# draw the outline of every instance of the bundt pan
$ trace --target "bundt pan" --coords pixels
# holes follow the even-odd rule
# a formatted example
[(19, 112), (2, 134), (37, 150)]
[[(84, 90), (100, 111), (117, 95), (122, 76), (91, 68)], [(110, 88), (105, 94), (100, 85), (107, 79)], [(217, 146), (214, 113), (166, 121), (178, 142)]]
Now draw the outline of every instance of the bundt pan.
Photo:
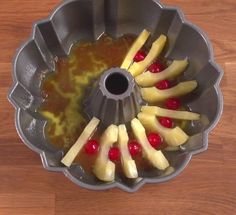
[[(103, 190), (118, 187), (125, 191), (132, 192), (137, 191), (144, 183), (158, 183), (167, 181), (179, 175), (187, 165), (193, 155), (205, 151), (208, 145), (208, 134), (218, 122), (223, 108), (223, 101), (219, 86), (223, 72), (214, 62), (212, 47), (204, 33), (194, 25), (186, 21), (181, 11), (177, 8), (165, 7), (157, 0), (69, 0), (63, 2), (52, 14), (49, 18), (38, 22), (33, 27), (33, 33), (29, 40), (18, 50), (14, 62), (13, 77), (14, 83), (9, 95), (9, 99), (16, 109), (15, 121), (17, 131), (25, 144), (40, 155), (45, 169), (52, 171), (63, 172), (67, 177), (80, 186), (95, 190)], [(41, 83), (46, 74), (55, 70), (55, 59), (68, 55), (72, 45), (80, 40), (94, 41), (104, 32), (114, 38), (130, 33), (138, 35), (144, 28), (152, 32), (152, 39), (157, 38), (161, 33), (168, 36), (168, 44), (165, 50), (164, 57), (170, 60), (177, 59), (182, 59), (188, 56), (189, 66), (179, 80), (197, 80), (199, 86), (191, 95), (186, 97), (184, 103), (193, 111), (201, 114), (201, 120), (190, 124), (186, 132), (192, 137), (177, 152), (164, 152), (174, 170), (164, 173), (158, 170), (140, 173), (137, 179), (133, 180), (117, 175), (114, 182), (107, 183), (100, 181), (91, 175), (87, 175), (79, 165), (72, 165), (69, 169), (60, 162), (65, 152), (52, 147), (45, 135), (45, 126), (47, 122), (37, 111), (43, 101), (41, 94)]]

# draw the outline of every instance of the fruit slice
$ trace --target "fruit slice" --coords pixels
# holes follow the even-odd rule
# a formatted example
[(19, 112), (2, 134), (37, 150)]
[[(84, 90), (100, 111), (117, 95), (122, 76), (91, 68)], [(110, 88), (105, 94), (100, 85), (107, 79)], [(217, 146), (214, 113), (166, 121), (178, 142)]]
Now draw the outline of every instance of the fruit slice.
[(93, 172), (96, 176), (98, 178), (103, 181), (113, 181), (115, 176), (115, 164), (111, 161), (109, 160), (108, 155), (110, 148), (113, 144), (113, 143), (117, 142), (118, 136), (118, 127), (114, 125), (110, 125), (104, 132), (102, 135), (102, 137), (100, 139), (100, 150), (97, 158), (94, 165)]
[(172, 128), (166, 128), (161, 125), (156, 118), (156, 116), (152, 114), (148, 114), (143, 112), (138, 114), (138, 118), (143, 125), (148, 131), (152, 132), (156, 132), (160, 134), (163, 138), (166, 143), (171, 146), (178, 146), (183, 144), (187, 141), (189, 137), (188, 136), (182, 129), (178, 127)]
[(163, 150), (168, 151), (179, 151), (180, 149), (180, 147), (178, 146), (168, 146)]
[(161, 90), (157, 89), (156, 87), (142, 88), (141, 87), (141, 92), (142, 96), (145, 101), (153, 103), (153, 102), (157, 102), (165, 100), (169, 98), (182, 96), (189, 93), (194, 90), (197, 86), (197, 82), (194, 80), (192, 81), (190, 81), (182, 82), (175, 86), (169, 89)]
[(140, 74), (145, 71), (148, 66), (160, 55), (165, 45), (167, 38), (165, 35), (161, 35), (152, 45), (152, 46), (148, 54), (144, 60), (140, 62), (137, 63), (135, 62), (131, 65), (128, 71), (134, 76), (136, 76)]
[(136, 54), (142, 47), (147, 40), (150, 34), (151, 33), (146, 30), (143, 30), (136, 40), (135, 41), (130, 49), (127, 54), (121, 66), (122, 70), (123, 69), (129, 70), (128, 69), (133, 61), (133, 59)]
[(187, 59), (183, 60), (174, 60), (170, 66), (166, 69), (160, 73), (153, 73), (149, 71), (146, 72), (137, 76), (135, 79), (138, 84), (143, 87), (148, 87), (156, 85), (154, 84), (156, 83), (163, 80), (173, 78), (179, 75), (184, 71), (188, 64), (188, 63)]
[(143, 149), (143, 154), (146, 159), (155, 167), (161, 170), (162, 170), (166, 169), (169, 165), (169, 163), (168, 161), (160, 150), (155, 150), (150, 144), (147, 138), (144, 127), (143, 126), (140, 121), (136, 118), (134, 118), (131, 122), (131, 126), (134, 134), (136, 138), (141, 145)]
[(155, 106), (142, 106), (141, 111), (158, 116), (164, 117), (168, 117), (176, 119), (187, 120), (199, 120), (200, 118), (200, 114), (195, 113), (187, 111), (182, 111), (170, 110), (162, 108)]
[(91, 137), (94, 133), (95, 132), (98, 125), (100, 121), (100, 120), (94, 117), (85, 128), (79, 137), (76, 142), (70, 149), (66, 154), (61, 161), (62, 163), (68, 167), (70, 167), (75, 158), (83, 147)]
[(118, 143), (121, 153), (121, 161), (124, 173), (126, 177), (131, 178), (137, 178), (138, 176), (138, 174), (135, 162), (132, 158), (129, 152), (128, 145), (128, 141), (129, 139), (125, 125), (120, 125), (118, 128), (119, 132), (118, 137)]

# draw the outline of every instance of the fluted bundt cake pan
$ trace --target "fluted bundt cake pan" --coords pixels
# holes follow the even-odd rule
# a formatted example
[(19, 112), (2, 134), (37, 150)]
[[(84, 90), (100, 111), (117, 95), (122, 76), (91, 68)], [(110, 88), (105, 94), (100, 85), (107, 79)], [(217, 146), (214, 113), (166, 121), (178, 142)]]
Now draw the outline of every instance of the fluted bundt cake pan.
[[(69, 0), (63, 2), (52, 14), (49, 18), (38, 22), (33, 27), (33, 33), (29, 40), (18, 50), (14, 61), (13, 74), (14, 83), (9, 94), (9, 99), (16, 109), (16, 128), (23, 142), (30, 148), (41, 156), (43, 166), (48, 170), (62, 172), (70, 179), (77, 184), (88, 189), (103, 190), (117, 187), (132, 193), (146, 183), (160, 183), (173, 178), (182, 172), (191, 159), (192, 155), (205, 151), (208, 145), (208, 135), (218, 122), (223, 109), (223, 100), (219, 85), (223, 72), (216, 64), (214, 60), (212, 47), (205, 34), (197, 27), (186, 21), (181, 11), (176, 8), (166, 7), (158, 1), (151, 0)], [(117, 38), (127, 33), (137, 35), (145, 28), (153, 34), (149, 43), (162, 34), (168, 36), (168, 43), (162, 55), (168, 60), (181, 59), (188, 57), (189, 65), (178, 81), (185, 81), (195, 79), (198, 83), (198, 88), (189, 96), (184, 97), (183, 101), (190, 110), (201, 114), (201, 120), (189, 125), (186, 132), (191, 136), (186, 144), (182, 145), (179, 151), (171, 152), (164, 152), (173, 169), (165, 172), (157, 170), (147, 171), (141, 171), (138, 179), (128, 179), (118, 174), (113, 182), (102, 182), (92, 175), (86, 174), (80, 165), (73, 165), (69, 168), (60, 163), (65, 151), (55, 149), (46, 137), (45, 130), (47, 122), (38, 111), (43, 102), (41, 85), (45, 76), (55, 70), (55, 60), (68, 55), (73, 44), (81, 40), (90, 41), (96, 41), (104, 32), (113, 38)], [(95, 116), (101, 119), (103, 125), (107, 126), (112, 123), (118, 125), (122, 123), (126, 124), (137, 115), (143, 103), (138, 87), (133, 78), (129, 73), (118, 68), (113, 68), (104, 72), (96, 83), (94, 88), (82, 106), (89, 119)], [(102, 113), (98, 110), (104, 101), (110, 117), (103, 118)], [(112, 81), (114, 77), (123, 80), (124, 85), (116, 87)], [(112, 107), (117, 106), (116, 112)]]

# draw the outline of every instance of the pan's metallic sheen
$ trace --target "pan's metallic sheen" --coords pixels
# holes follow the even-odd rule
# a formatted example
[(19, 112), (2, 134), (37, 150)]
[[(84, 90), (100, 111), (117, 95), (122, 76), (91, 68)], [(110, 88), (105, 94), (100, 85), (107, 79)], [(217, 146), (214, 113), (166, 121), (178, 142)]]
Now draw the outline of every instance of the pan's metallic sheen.
[[(212, 48), (205, 34), (197, 27), (186, 21), (181, 11), (177, 8), (165, 7), (157, 0), (69, 0), (64, 2), (56, 8), (50, 17), (37, 23), (33, 27), (33, 33), (29, 40), (18, 50), (14, 61), (13, 76), (14, 83), (9, 94), (9, 99), (16, 109), (15, 121), (17, 130), (24, 143), (34, 151), (41, 155), (43, 166), (48, 170), (62, 172), (70, 179), (77, 184), (88, 189), (101, 190), (117, 187), (129, 192), (137, 191), (144, 183), (160, 183), (173, 178), (182, 172), (193, 155), (206, 150), (208, 145), (208, 134), (216, 125), (221, 115), (223, 108), (223, 100), (219, 85), (223, 72), (215, 63)], [(192, 136), (187, 143), (178, 151), (165, 153), (172, 167), (165, 172), (154, 169), (147, 171), (139, 171), (139, 178), (134, 180), (128, 179), (121, 175), (117, 175), (114, 182), (106, 183), (99, 181), (92, 175), (86, 174), (79, 165), (73, 165), (69, 168), (64, 167), (60, 162), (64, 152), (54, 149), (45, 136), (45, 126), (47, 121), (36, 111), (43, 101), (40, 88), (43, 77), (55, 69), (54, 59), (68, 55), (71, 47), (74, 43), (82, 39), (89, 40), (95, 40), (104, 32), (115, 38), (127, 33), (139, 34), (144, 28), (152, 32), (152, 41), (162, 33), (168, 35), (168, 45), (163, 55), (168, 59), (182, 59), (187, 56), (189, 60), (189, 67), (180, 80), (189, 80), (196, 79), (200, 87), (192, 94), (183, 99), (191, 110), (201, 113), (202, 117), (201, 121), (188, 126), (187, 133)]]

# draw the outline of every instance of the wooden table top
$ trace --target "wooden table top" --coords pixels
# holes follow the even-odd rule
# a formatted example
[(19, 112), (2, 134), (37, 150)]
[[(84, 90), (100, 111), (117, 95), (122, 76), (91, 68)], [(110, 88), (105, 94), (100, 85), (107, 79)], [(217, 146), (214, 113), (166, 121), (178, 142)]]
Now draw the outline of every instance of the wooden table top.
[(236, 214), (236, 127), (234, 110), (236, 110), (236, 87), (236, 34), (236, 0), (200, 0), (196, 1), (176, 0), (162, 0), (167, 4), (181, 7), (187, 18), (207, 32), (213, 44), (217, 63), (224, 69), (225, 73), (221, 85), (224, 96), (224, 112), (220, 122), (209, 137), (209, 150), (194, 157), (182, 174), (167, 183), (156, 185), (144, 185), (137, 193), (131, 194), (115, 189), (103, 192), (94, 192), (78, 187), (61, 174), (50, 172), (43, 169), (39, 156), (26, 147), (17, 135), (14, 124), (14, 110), (6, 98), (11, 82), (12, 59), (18, 46), (28, 38), (31, 32), (32, 23), (45, 17), (58, 4), (60, 0), (43, 0), (39, 1), (31, 0), (15, 0), (7, 1), (1, 0), (0, 9), (0, 119), (0, 215), (50, 215), (55, 214), (59, 215), (84, 214), (200, 214)]

